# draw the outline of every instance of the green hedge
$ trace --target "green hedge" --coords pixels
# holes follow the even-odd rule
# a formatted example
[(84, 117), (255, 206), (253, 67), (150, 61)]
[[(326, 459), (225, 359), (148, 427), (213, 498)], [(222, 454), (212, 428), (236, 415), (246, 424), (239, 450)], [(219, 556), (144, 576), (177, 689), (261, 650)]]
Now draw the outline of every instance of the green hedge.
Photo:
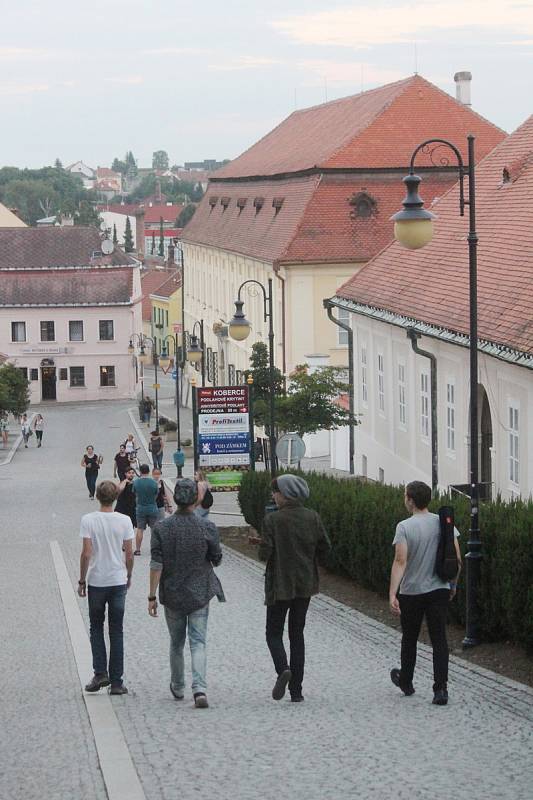
[[(308, 483), (311, 491), (307, 505), (320, 514), (332, 541), (332, 549), (326, 565), (329, 569), (348, 575), (363, 586), (387, 597), (393, 552), (392, 541), (397, 523), (408, 516), (403, 503), (403, 487), (363, 482), (314, 473), (299, 473)], [(526, 646), (529, 651), (533, 651), (533, 502), (516, 500), (508, 503), (499, 499), (495, 502), (480, 505), (480, 524), (483, 552), (480, 597), (481, 626), (484, 638), (492, 640), (508, 639)], [(260, 531), (265, 505), (271, 500), (270, 475), (265, 472), (250, 472), (243, 476), (238, 498), (242, 512), (248, 524)], [(450, 498), (443, 495), (432, 501), (431, 510), (436, 511), (440, 505), (451, 502), (455, 509), (456, 524), (461, 534), (460, 541), (463, 557), (467, 547), (469, 520), (469, 501), (465, 498)], [(456, 600), (450, 607), (452, 616), (460, 623), (464, 623), (464, 568)]]

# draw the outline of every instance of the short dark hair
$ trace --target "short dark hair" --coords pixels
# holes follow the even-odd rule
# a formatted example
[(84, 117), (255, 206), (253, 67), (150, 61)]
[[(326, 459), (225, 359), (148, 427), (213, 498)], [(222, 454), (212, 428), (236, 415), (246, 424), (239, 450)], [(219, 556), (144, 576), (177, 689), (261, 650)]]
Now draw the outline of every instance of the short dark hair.
[(150, 468), (148, 464), (142, 464), (139, 469), (140, 469), (140, 473), (144, 475), (150, 473)]
[(407, 497), (413, 501), (418, 510), (426, 509), (431, 500), (432, 490), (426, 483), (419, 481), (413, 481), (406, 485), (405, 490)]
[(104, 506), (109, 506), (117, 499), (118, 493), (117, 485), (112, 480), (104, 480), (98, 484), (96, 491), (97, 500)]

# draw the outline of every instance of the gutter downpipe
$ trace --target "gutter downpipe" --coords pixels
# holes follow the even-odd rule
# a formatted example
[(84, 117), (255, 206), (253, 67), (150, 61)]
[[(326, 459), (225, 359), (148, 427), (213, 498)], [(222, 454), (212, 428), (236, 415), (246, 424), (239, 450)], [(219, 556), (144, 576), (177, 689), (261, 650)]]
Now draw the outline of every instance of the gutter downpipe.
[(332, 312), (335, 305), (331, 299), (323, 299), (323, 305), (327, 312), (329, 320), (348, 333), (348, 357), (349, 389), (348, 393), (349, 399), (349, 471), (351, 475), (355, 475), (355, 467), (354, 463), (355, 451), (354, 410), (354, 371), (353, 348), (353, 329), (347, 324), (334, 317)]
[(280, 265), (276, 262), (273, 264), (275, 277), (281, 282), (281, 290), (282, 308), (281, 312), (282, 338), (282, 371), (284, 382), (286, 377), (286, 308), (285, 285), (285, 279), (279, 273)]
[(406, 332), (409, 339), (410, 339), (413, 351), (417, 354), (430, 359), (431, 411), (431, 429), (432, 473), (432, 491), (434, 496), (438, 488), (438, 426), (437, 403), (437, 360), (435, 355), (428, 351), (419, 348), (417, 341), (421, 338), (421, 334), (413, 328), (408, 328)]

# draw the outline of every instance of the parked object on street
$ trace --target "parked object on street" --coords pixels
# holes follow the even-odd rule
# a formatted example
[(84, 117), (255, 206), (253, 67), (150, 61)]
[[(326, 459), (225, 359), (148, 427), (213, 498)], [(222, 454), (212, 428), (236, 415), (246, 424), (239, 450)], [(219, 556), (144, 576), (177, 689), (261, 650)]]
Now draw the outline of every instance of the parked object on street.
[[(81, 598), (88, 594), (90, 626), (90, 636), (94, 675), (85, 688), (87, 692), (96, 692), (101, 688), (110, 685), (110, 694), (117, 695), (127, 694), (127, 690), (123, 683), (124, 660), (123, 637), (123, 620), (127, 590), (130, 585), (133, 566), (132, 543), (134, 536), (133, 527), (129, 518), (113, 510), (113, 504), (117, 497), (117, 485), (112, 481), (102, 481), (97, 488), (97, 498), (100, 503), (100, 510), (82, 516), (79, 534), (83, 541), (80, 559), (80, 576), (78, 584), (78, 593)], [(108, 663), (103, 627), (107, 604), (110, 650)], [(125, 553), (124, 564), (123, 549)]]
[(207, 708), (206, 653), (207, 624), (210, 601), (215, 595), (221, 603), (225, 600), (221, 584), (213, 569), (221, 562), (222, 556), (218, 532), (214, 524), (195, 515), (194, 511), (198, 497), (197, 484), (189, 479), (178, 479), (173, 496), (178, 509), (173, 515), (158, 523), (152, 531), (148, 614), (156, 618), (158, 605), (155, 593), (159, 586), (159, 601), (164, 607), (166, 621), (171, 641), (170, 658), (171, 675), (170, 692), (176, 700), (184, 699), (185, 681), (183, 652), (187, 631), (191, 651), (192, 673), (192, 689), (195, 708)]
[(446, 634), (446, 622), (448, 605), (455, 595), (461, 564), (461, 558), (458, 541), (459, 532), (454, 528), (457, 573), (454, 580), (448, 581), (440, 578), (435, 569), (441, 531), (439, 516), (428, 511), (428, 506), (431, 500), (431, 488), (423, 482), (414, 481), (406, 485), (404, 501), (406, 508), (412, 516), (398, 524), (393, 542), (395, 549), (395, 556), (391, 571), (389, 600), (392, 612), (400, 615), (402, 628), (401, 669), (393, 669), (390, 674), (391, 680), (407, 696), (414, 694), (413, 680), (417, 651), (417, 643), (422, 623), (425, 616), (433, 650), (434, 686), (433, 704), (446, 705), (448, 701), (448, 667), (449, 655)]
[[(272, 693), (273, 700), (281, 700), (288, 685), (292, 702), (303, 702), (302, 685), (304, 675), (305, 657), (304, 626), (311, 596), (319, 592), (318, 557), (326, 555), (330, 548), (330, 541), (318, 513), (303, 506), (303, 501), (309, 497), (309, 490), (306, 480), (295, 475), (284, 474), (272, 481), (273, 498), (278, 510), (264, 517), (261, 537), (257, 540), (260, 559), (266, 562), (265, 582), (266, 626), (266, 640), (278, 675)], [(287, 613), (289, 631), (290, 661), (282, 641)]]
[(159, 489), (157, 482), (150, 477), (150, 468), (148, 464), (142, 464), (140, 467), (140, 476), (133, 481), (133, 488), (136, 498), (136, 515), (137, 519), (136, 538), (136, 544), (134, 555), (140, 556), (144, 532), (148, 524), (152, 530), (159, 519), (159, 512), (157, 507), (156, 500)]
[(44, 429), (45, 424), (43, 416), (38, 412), (33, 423), (33, 428), (35, 432), (37, 443), (37, 447), (41, 448)]
[(85, 476), (90, 499), (94, 499), (96, 485), (99, 469), (103, 461), (103, 457), (95, 453), (94, 446), (90, 445), (86, 447), (86, 452), (82, 458), (81, 465), (85, 470)]

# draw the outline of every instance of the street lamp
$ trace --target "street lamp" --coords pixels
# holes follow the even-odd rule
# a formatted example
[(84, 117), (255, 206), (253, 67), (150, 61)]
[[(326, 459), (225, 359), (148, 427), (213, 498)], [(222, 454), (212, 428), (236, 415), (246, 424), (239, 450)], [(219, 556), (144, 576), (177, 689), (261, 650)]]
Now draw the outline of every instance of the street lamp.
[(138, 361), (143, 365), (143, 378), (144, 376), (144, 366), (150, 362), (150, 357), (146, 350), (146, 345), (150, 346), (152, 350), (152, 361), (154, 365), (154, 379), (155, 399), (156, 425), (155, 429), (157, 434), (159, 434), (159, 416), (158, 393), (158, 377), (157, 372), (159, 357), (156, 350), (156, 342), (151, 338), (141, 333), (139, 334), (132, 334), (129, 341), (128, 352), (131, 355), (134, 351), (134, 340), (138, 341), (139, 349)]
[[(135, 349), (134, 342), (142, 343), (142, 334), (133, 333), (130, 338), (129, 343), (127, 350), (129, 355), (134, 355)], [(140, 379), (141, 387), (141, 407), (144, 411), (144, 367), (139, 357), (137, 360), (141, 365), (142, 367)]]
[[(199, 321), (195, 321), (193, 327), (190, 338), (189, 346), (187, 348), (187, 358), (192, 365), (201, 362), (202, 386), (205, 386), (205, 359), (204, 354), (205, 350), (204, 339), (204, 326), (203, 319)], [(197, 325), (199, 329), (199, 336), (195, 332)]]
[(259, 281), (251, 279), (245, 281), (240, 285), (235, 303), (235, 313), (229, 324), (229, 334), (235, 341), (244, 341), (249, 335), (251, 328), (250, 322), (245, 318), (243, 310), (244, 301), (241, 300), (241, 290), (248, 284), (254, 284), (260, 287), (263, 294), (264, 306), (264, 321), (269, 320), (269, 391), (270, 423), (269, 427), (270, 459), (270, 469), (272, 478), (276, 478), (275, 453), (276, 442), (274, 430), (275, 414), (275, 390), (274, 367), (274, 338), (273, 315), (273, 292), (272, 279), (268, 278), (268, 295), (263, 285)]
[[(163, 348), (159, 361), (162, 369), (167, 370), (171, 363), (171, 359), (167, 349), (167, 342), (170, 346), (171, 341), (174, 349), (174, 367), (176, 371), (175, 388), (176, 418), (176, 439), (177, 437), (176, 450), (177, 454), (181, 452), (181, 429), (180, 406), (180, 387), (178, 357), (180, 353), (180, 348), (178, 344), (178, 334), (168, 334), (163, 340), (162, 346)], [(180, 458), (175, 461), (177, 469), (177, 477), (182, 478), (182, 463)]]
[[(478, 236), (476, 230), (475, 205), (475, 180), (474, 135), (468, 135), (468, 164), (466, 169), (459, 148), (445, 139), (431, 139), (423, 142), (415, 149), (411, 158), (409, 174), (404, 180), (407, 188), (407, 195), (403, 202), (404, 209), (392, 217), (395, 223), (395, 235), (399, 242), (410, 249), (418, 249), (432, 240), (434, 214), (423, 209), (423, 202), (417, 193), (421, 179), (414, 174), (414, 164), (417, 154), (422, 151), (431, 155), (436, 148), (444, 146), (452, 150), (457, 159), (459, 175), (459, 210), (462, 217), (467, 204), (469, 209), (469, 232), (467, 237), (469, 252), (469, 309), (470, 323), (469, 338), (470, 372), (470, 525), (468, 547), (466, 558), (466, 634), (462, 644), (465, 649), (479, 644), (479, 617), (478, 594), (482, 558), (479, 522), (478, 431), (478, 343), (477, 320), (477, 250)], [(468, 194), (465, 200), (464, 175), (468, 174)]]

